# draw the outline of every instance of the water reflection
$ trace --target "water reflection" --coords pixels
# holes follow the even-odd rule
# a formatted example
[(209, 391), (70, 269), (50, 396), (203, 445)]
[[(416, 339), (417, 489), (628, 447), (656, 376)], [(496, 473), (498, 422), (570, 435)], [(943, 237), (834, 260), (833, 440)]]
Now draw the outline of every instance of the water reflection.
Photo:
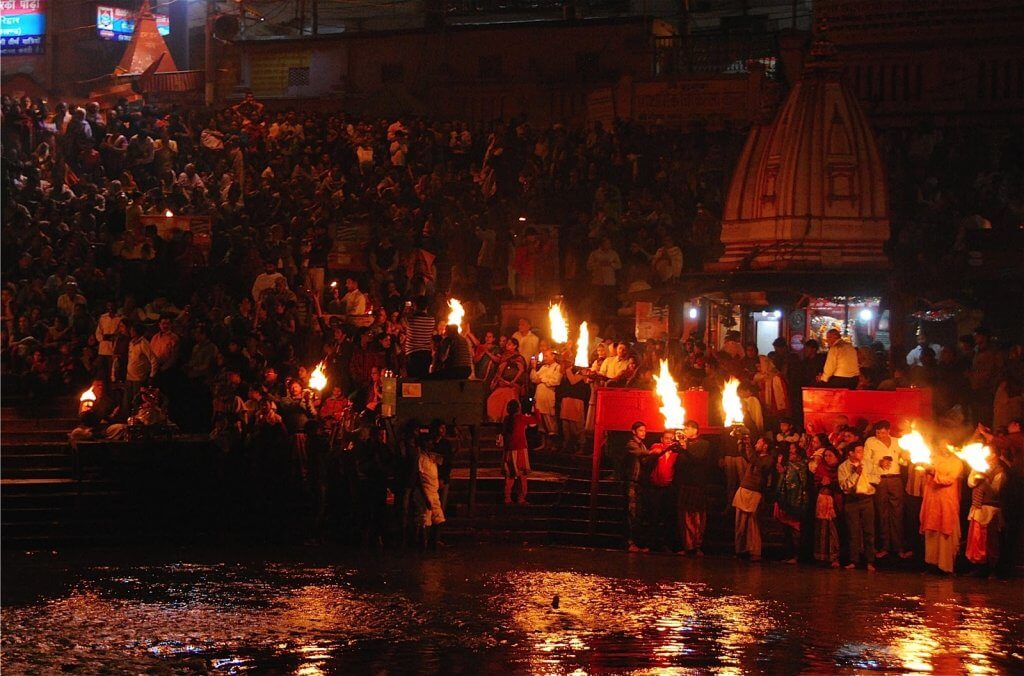
[[(2, 613), (2, 668), (11, 673), (70, 671), (79, 672), (274, 673), (317, 674), (382, 671), (584, 673), (629, 671), (640, 674), (865, 671), (982, 674), (1024, 670), (1024, 624), (1019, 596), (975, 581), (933, 581), (910, 575), (853, 576), (825, 571), (766, 566), (755, 570), (726, 560), (681, 563), (670, 557), (595, 556), (586, 551), (478, 549), (434, 557), (396, 556), (348, 559), (344, 565), (284, 563), (109, 565), (52, 571), (68, 578), (58, 592), (44, 586), (33, 600), (5, 601)], [(24, 579), (12, 587), (5, 565), (4, 589), (25, 589)], [(28, 581), (43, 573), (32, 568)]]

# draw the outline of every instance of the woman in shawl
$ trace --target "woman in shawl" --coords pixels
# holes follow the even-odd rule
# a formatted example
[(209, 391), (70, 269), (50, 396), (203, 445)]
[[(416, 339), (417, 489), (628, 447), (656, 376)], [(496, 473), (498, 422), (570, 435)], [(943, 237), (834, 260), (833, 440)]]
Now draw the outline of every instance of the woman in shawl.
[(790, 443), (786, 461), (780, 453), (778, 461), (779, 480), (776, 489), (776, 502), (774, 508), (774, 517), (784, 526), (789, 537), (787, 544), (789, 556), (784, 562), (788, 564), (797, 564), (800, 543), (801, 525), (807, 505), (807, 465), (802, 451), (797, 443)]
[(488, 419), (494, 422), (504, 420), (509, 402), (516, 400), (523, 394), (524, 377), (527, 371), (526, 361), (519, 352), (518, 340), (514, 338), (509, 338), (505, 346), (505, 351), (499, 358), (488, 353), (489, 358), (497, 363), (496, 374), (491, 382), (491, 393), (487, 401), (487, 409)]
[(840, 539), (836, 523), (837, 514), (842, 512), (842, 493), (838, 488), (838, 469), (840, 462), (838, 453), (829, 445), (822, 448), (820, 456), (815, 456), (813, 474), (814, 485), (817, 489), (815, 508), (814, 556), (817, 561), (828, 563), (831, 568), (839, 568)]

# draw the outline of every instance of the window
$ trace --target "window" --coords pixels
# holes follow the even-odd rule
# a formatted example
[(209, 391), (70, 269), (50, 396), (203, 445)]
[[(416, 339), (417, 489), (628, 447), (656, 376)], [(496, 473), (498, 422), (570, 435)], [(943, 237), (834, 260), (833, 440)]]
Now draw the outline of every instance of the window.
[(499, 55), (493, 55), (489, 56), (481, 56), (479, 59), (479, 74), (481, 78), (488, 79), (498, 79), (502, 77), (502, 57)]
[(398, 82), (402, 82), (404, 79), (404, 64), (400, 63), (386, 63), (381, 66), (381, 83)]
[(288, 87), (299, 87), (308, 86), (310, 83), (310, 67), (288, 67)]

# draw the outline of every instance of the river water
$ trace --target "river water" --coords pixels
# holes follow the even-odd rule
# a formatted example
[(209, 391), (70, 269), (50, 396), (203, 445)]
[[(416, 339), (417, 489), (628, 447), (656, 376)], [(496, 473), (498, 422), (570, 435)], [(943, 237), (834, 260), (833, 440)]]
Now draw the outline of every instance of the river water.
[(1019, 673), (1024, 671), (1024, 587), (1019, 580), (1006, 582), (900, 573), (825, 570), (769, 563), (754, 565), (716, 556), (698, 560), (582, 549), (460, 545), (437, 553), (355, 552), (328, 548), (256, 549), (224, 547), (212, 550), (53, 552), (4, 556), (2, 598), (2, 668), (5, 673), (370, 673), (397, 672), (460, 673), (672, 673), (688, 671), (797, 673), (848, 672)]

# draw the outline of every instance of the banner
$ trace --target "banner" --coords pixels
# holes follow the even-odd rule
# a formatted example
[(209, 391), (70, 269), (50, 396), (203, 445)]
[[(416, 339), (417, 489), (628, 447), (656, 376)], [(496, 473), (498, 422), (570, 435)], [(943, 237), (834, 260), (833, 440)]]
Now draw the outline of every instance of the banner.
[[(131, 41), (135, 26), (136, 12), (125, 8), (102, 6), (97, 6), (97, 33), (101, 39), (126, 42)], [(166, 38), (170, 33), (170, 20), (168, 15), (153, 14), (158, 33)]]
[(0, 5), (0, 56), (38, 55), (44, 53), (45, 21), (45, 7), (42, 0), (1, 0)]
[(669, 306), (656, 306), (652, 302), (638, 301), (635, 304), (635, 334), (638, 341), (663, 340), (667, 338), (669, 330)]

